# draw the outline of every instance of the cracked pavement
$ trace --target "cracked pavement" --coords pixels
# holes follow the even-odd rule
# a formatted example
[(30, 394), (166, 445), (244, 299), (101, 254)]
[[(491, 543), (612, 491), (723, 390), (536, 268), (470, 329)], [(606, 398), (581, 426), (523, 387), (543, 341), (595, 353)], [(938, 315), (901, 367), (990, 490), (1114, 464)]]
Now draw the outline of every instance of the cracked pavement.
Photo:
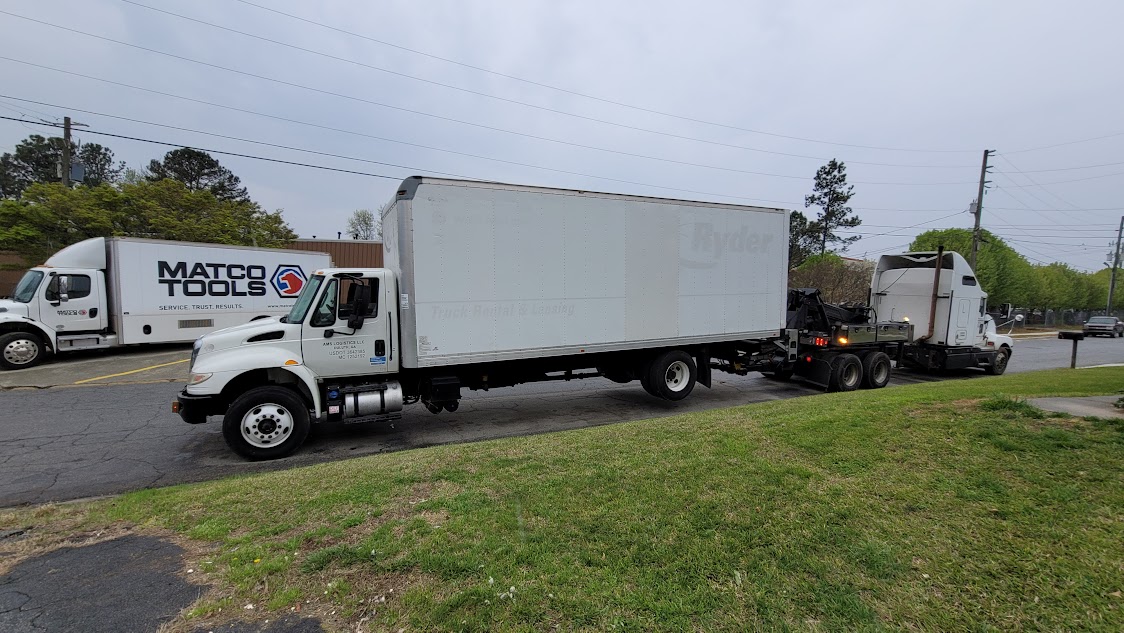
[[(433, 415), (420, 406), (407, 407), (403, 419), (392, 424), (315, 426), (305, 446), (289, 459), (255, 463), (243, 461), (225, 446), (218, 417), (203, 425), (187, 425), (170, 412), (170, 403), (182, 386), (178, 383), (117, 384), (0, 391), (0, 506), (43, 503), (114, 494), (146, 488), (214, 479), (231, 475), (288, 468), (370, 454), (436, 445), (558, 431), (820, 393), (799, 381), (780, 383), (755, 375), (740, 377), (716, 373), (714, 389), (698, 388), (685, 402), (673, 403), (651, 399), (637, 383), (622, 386), (603, 379), (531, 384), (488, 392), (466, 392), (458, 412)], [(1009, 372), (1069, 366), (1070, 342), (1048, 339), (1019, 341)], [(1078, 354), (1081, 366), (1124, 361), (1124, 339), (1084, 341)], [(895, 371), (894, 385), (940, 380), (939, 376)], [(952, 378), (981, 375), (971, 372), (954, 374)]]

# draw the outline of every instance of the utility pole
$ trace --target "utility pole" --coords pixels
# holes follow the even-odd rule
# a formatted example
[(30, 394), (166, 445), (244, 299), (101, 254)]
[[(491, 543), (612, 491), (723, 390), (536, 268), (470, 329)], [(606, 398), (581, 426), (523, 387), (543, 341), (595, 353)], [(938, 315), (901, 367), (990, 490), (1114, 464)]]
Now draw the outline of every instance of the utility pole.
[(69, 188), (71, 184), (70, 178), (71, 166), (71, 118), (67, 115), (64, 119), (64, 141), (62, 151), (62, 173), (61, 177), (62, 183), (65, 188)]
[(972, 243), (970, 257), (970, 264), (974, 272), (976, 267), (980, 236), (980, 228), (984, 196), (987, 180), (986, 180), (989, 156), (995, 151), (984, 149), (978, 191), (974, 215), (974, 227), (972, 237)]
[(1115, 251), (1114, 255), (1108, 295), (1108, 300), (1106, 310), (1106, 315), (1111, 315), (1112, 311), (1114, 292), (1116, 280), (1117, 270), (1120, 266), (1121, 260), (1121, 252), (1122, 246), (1121, 239), (1124, 234), (1124, 216), (1122, 216), (1118, 232)]

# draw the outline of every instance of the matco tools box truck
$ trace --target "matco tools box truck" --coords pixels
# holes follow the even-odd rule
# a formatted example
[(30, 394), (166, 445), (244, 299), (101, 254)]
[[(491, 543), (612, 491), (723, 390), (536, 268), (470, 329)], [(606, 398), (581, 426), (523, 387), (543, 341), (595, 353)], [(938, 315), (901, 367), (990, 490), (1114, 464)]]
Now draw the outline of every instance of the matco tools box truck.
[(313, 271), (331, 266), (330, 257), (324, 253), (126, 238), (93, 238), (68, 246), (25, 274), (9, 299), (0, 300), (0, 368), (16, 369), (34, 366), (50, 353), (153, 343), (190, 342), (210, 331), (289, 312)]

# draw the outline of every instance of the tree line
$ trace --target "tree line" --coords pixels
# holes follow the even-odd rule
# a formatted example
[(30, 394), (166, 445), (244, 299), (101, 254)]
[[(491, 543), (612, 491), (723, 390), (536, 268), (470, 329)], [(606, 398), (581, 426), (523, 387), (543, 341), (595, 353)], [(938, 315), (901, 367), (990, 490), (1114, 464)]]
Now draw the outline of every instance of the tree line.
[(124, 236), (174, 240), (274, 247), (285, 246), (297, 238), (279, 211), (269, 212), (252, 200), (238, 177), (208, 153), (189, 148), (175, 149), (150, 162), (145, 170), (132, 170), (116, 159), (111, 149), (98, 144), (71, 144), (71, 156), (85, 167), (82, 182), (68, 188), (61, 183), (61, 167), (65, 139), (31, 135), (15, 147), (13, 152), (0, 155), (0, 250), (15, 251), (30, 264), (37, 264), (59, 248), (92, 237)]

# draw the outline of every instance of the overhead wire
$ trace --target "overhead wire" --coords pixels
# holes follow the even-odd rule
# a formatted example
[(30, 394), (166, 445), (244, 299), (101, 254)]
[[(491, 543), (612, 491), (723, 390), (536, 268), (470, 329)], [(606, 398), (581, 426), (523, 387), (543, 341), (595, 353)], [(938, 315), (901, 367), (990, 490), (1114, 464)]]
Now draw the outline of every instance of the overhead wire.
[[(319, 94), (471, 127), (553, 143), (650, 159), (685, 164), (681, 161), (675, 161), (577, 143), (560, 139), (519, 131), (395, 105), (344, 93), (329, 90), (196, 59), (64, 26), (6, 11), (0, 10), (1, 14), (61, 30), (214, 69)], [(761, 153), (820, 161), (830, 160), (829, 158), (782, 152), (723, 142), (656, 132), (669, 137), (716, 146)], [(914, 183), (854, 182), (858, 184), (883, 185), (933, 186), (968, 184), (972, 182)], [(929, 168), (934, 166), (905, 165), (858, 161), (847, 161), (856, 164), (889, 167)], [(757, 173), (764, 176), (801, 179), (808, 179), (803, 176)], [(711, 168), (721, 168), (714, 166), (704, 166)]]
[[(467, 179), (488, 180), (487, 178), (431, 169), (422, 167), (402, 165), (369, 159), (274, 143), (177, 126), (76, 108), (68, 108), (72, 111), (170, 129), (270, 147), (354, 161), (363, 162), (399, 168), (415, 172), (421, 172)], [(641, 182), (542, 167), (552, 171), (626, 184), (728, 199), (761, 202), (760, 199), (737, 195), (678, 188)], [(361, 172), (348, 171), (347, 173), (365, 174)], [(99, 133), (84, 129), (83, 132)], [(100, 132), (109, 136), (114, 135)]]
[[(901, 152), (936, 153), (975, 153), (976, 149), (926, 149), (877, 146), (837, 142), (783, 134), (716, 122), (668, 112), (593, 95), (501, 72), (396, 44), (337, 27), (246, 0), (234, 0), (240, 3), (308, 24), (385, 46), (489, 74), (583, 98), (612, 105), (689, 122), (749, 133), (790, 140), (861, 149)], [(130, 0), (122, 0), (131, 4), (141, 4)]]

